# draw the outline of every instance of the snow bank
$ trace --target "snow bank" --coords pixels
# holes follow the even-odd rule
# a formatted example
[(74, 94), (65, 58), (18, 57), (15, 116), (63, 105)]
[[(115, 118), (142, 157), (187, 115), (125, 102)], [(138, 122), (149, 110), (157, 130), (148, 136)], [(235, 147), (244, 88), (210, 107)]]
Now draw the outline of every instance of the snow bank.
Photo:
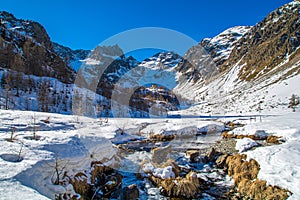
[(275, 116), (264, 118), (262, 122), (253, 123), (245, 126), (244, 129), (244, 133), (249, 134), (254, 132), (257, 130), (263, 130), (267, 133), (271, 135), (281, 136), (285, 141), (283, 144), (257, 148), (254, 151), (247, 151), (248, 159), (254, 158), (253, 159), (257, 160), (261, 168), (257, 178), (264, 180), (266, 180), (268, 184), (275, 185), (282, 187), (291, 191), (293, 194), (289, 199), (295, 200), (300, 198), (300, 192), (299, 188), (300, 182), (300, 167), (299, 163), (300, 159), (300, 112), (292, 113), (279, 116)]
[[(76, 173), (90, 168), (91, 161), (107, 161), (108, 165), (115, 162), (116, 151), (109, 139), (116, 127), (112, 126), (109, 128), (99, 125), (97, 120), (78, 116), (80, 123), (75, 123), (75, 116), (64, 115), (24, 111), (8, 111), (0, 110), (0, 155), (18, 154), (22, 146), (21, 156), (24, 159), (19, 162), (12, 162), (5, 160), (0, 157), (0, 189), (1, 197), (8, 199), (22, 197), (27, 197), (24, 199), (45, 199), (47, 197), (53, 199), (55, 193), (66, 192), (71, 189), (53, 185), (51, 178), (55, 169), (55, 158), (57, 157), (60, 167), (65, 166), (65, 170), (70, 176)], [(36, 119), (36, 122), (39, 126), (36, 131), (36, 135), (41, 139), (38, 140), (31, 140), (33, 134), (32, 127), (33, 115)], [(5, 140), (10, 137), (11, 128), (15, 126), (15, 142), (10, 142)], [(41, 120), (49, 118), (49, 124), (42, 123)]]
[(126, 143), (130, 141), (133, 141), (145, 139), (144, 137), (123, 132), (124, 131), (119, 129), (115, 131), (115, 136), (110, 141), (114, 144), (122, 144)]
[(198, 131), (196, 132), (201, 133), (205, 133), (203, 134), (212, 133), (219, 133), (223, 131), (224, 131), (225, 127), (222, 123), (222, 125), (218, 124), (210, 124), (202, 127), (198, 127)]
[(260, 145), (253, 140), (249, 138), (244, 138), (242, 139), (238, 139), (236, 145), (235, 149), (239, 151), (239, 153), (244, 152), (254, 147), (258, 146)]

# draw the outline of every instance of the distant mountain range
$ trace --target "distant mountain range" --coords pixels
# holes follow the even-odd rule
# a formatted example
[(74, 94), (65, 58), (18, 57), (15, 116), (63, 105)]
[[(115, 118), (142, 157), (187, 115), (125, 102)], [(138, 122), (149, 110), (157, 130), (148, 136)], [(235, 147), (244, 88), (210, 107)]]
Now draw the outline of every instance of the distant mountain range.
[[(256, 112), (258, 103), (263, 102), (275, 95), (279, 95), (276, 89), (268, 94), (271, 88), (275, 88), (285, 80), (291, 80), (300, 75), (300, 40), (299, 1), (294, 1), (271, 12), (265, 19), (253, 26), (237, 26), (224, 31), (214, 38), (205, 38), (195, 46), (191, 47), (182, 58), (174, 52), (162, 52), (140, 62), (132, 57), (125, 57), (119, 46), (98, 46), (93, 50), (74, 50), (51, 41), (45, 29), (39, 23), (27, 20), (16, 19), (13, 15), (4, 11), (0, 12), (0, 68), (7, 73), (20, 73), (24, 75), (33, 75), (37, 77), (49, 77), (57, 79), (62, 84), (73, 84), (76, 79), (78, 85), (95, 92), (109, 102), (115, 92), (126, 93), (132, 95), (130, 106), (134, 112), (133, 116), (146, 116), (153, 109), (162, 111), (179, 110), (180, 106), (202, 102), (201, 106), (196, 109), (208, 113), (214, 110), (218, 113), (223, 112)], [(262, 109), (268, 109), (277, 108), (279, 104), (286, 103), (289, 94), (278, 96), (277, 100), (265, 105)], [(8, 87), (2, 71), (2, 80), (1, 85), (3, 89), (10, 88), (10, 95), (17, 99), (16, 91), (18, 87), (23, 88), (16, 84), (12, 87)], [(5, 96), (7, 92), (3, 90), (1, 95), (1, 101), (3, 106), (7, 100)], [(300, 92), (297, 88), (289, 89), (290, 94)], [(94, 107), (102, 103), (92, 102)], [(22, 106), (15, 106), (19, 109), (26, 109)], [(111, 108), (107, 105), (106, 109), (108, 113)], [(132, 102), (145, 102), (143, 104)], [(57, 109), (51, 110), (58, 113)]]

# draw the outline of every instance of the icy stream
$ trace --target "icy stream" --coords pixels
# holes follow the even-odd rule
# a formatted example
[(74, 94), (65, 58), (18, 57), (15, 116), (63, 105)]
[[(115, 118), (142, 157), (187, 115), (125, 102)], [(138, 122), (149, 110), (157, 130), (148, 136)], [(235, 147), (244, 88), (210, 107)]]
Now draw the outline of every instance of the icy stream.
[[(124, 148), (132, 150), (124, 156), (122, 160), (121, 166), (119, 170), (123, 176), (123, 187), (133, 184), (137, 184), (140, 191), (140, 199), (170, 199), (169, 197), (165, 197), (160, 194), (160, 189), (155, 187), (147, 178), (138, 179), (135, 174), (139, 172), (139, 168), (142, 162), (146, 161), (151, 163), (152, 155), (149, 149), (160, 147), (164, 148), (167, 147), (171, 147), (171, 150), (168, 156), (164, 162), (165, 162), (170, 158), (178, 163), (179, 166), (183, 166), (197, 172), (201, 177), (207, 177), (204, 179), (216, 179), (219, 183), (221, 187), (226, 187), (231, 184), (229, 180), (223, 180), (217, 172), (209, 164), (205, 165), (202, 163), (190, 163), (189, 159), (185, 155), (187, 150), (199, 150), (200, 154), (204, 155), (207, 150), (214, 144), (221, 139), (221, 134), (219, 131), (218, 133), (208, 134), (197, 136), (186, 137), (172, 140), (167, 142), (155, 142), (150, 140), (146, 142), (136, 141), (132, 141), (122, 145), (123, 149)], [(205, 198), (202, 199), (207, 199), (208, 193)], [(143, 146), (147, 146), (146, 148)]]

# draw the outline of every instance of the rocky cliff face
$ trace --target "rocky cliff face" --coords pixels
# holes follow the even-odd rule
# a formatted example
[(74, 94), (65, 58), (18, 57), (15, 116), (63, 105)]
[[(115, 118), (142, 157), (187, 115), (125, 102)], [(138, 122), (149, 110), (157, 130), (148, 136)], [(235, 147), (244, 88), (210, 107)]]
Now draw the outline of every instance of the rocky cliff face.
[(300, 29), (299, 10), (300, 4), (298, 1), (294, 1), (279, 8), (272, 12), (262, 21), (251, 28), (249, 32), (238, 41), (229, 57), (222, 66), (222, 69), (226, 69), (234, 63), (240, 62), (241, 66), (243, 63), (244, 65), (238, 76), (243, 80), (249, 81), (260, 78), (267, 73), (268, 73), (281, 63), (287, 60), (290, 55), (296, 56), (300, 54), (298, 50), (300, 43)]
[(0, 12), (0, 67), (11, 69), (15, 71), (23, 72), (27, 74), (31, 74), (39, 76), (47, 76), (56, 78), (63, 82), (69, 83), (73, 81), (75, 74), (73, 70), (54, 52), (52, 44), (48, 35), (44, 28), (39, 23), (27, 20), (16, 19), (12, 14), (5, 12)]
[(213, 59), (214, 62), (216, 66), (220, 66), (221, 65), (227, 60), (236, 44), (246, 33), (248, 33), (251, 28), (251, 26), (238, 26), (227, 29), (220, 34), (217, 36), (213, 38), (206, 38), (201, 41), (199, 45), (203, 47)]
[(188, 51), (179, 65), (178, 70), (183, 73), (187, 79), (193, 78), (194, 82), (214, 79), (223, 73), (228, 71), (234, 65), (239, 62), (240, 65), (244, 65), (242, 70), (239, 73), (239, 77), (243, 80), (250, 81), (254, 79), (258, 79), (273, 69), (281, 63), (287, 60), (289, 56), (295, 57), (299, 56), (300, 34), (299, 5), (299, 1), (294, 1), (279, 8), (272, 12), (262, 21), (252, 27), (246, 26), (233, 27), (223, 32), (219, 35), (211, 39), (207, 38), (203, 39), (199, 44), (193, 47)]
[(190, 48), (181, 61), (176, 69), (181, 73), (181, 80), (193, 80), (194, 83), (199, 82), (204, 83), (211, 78), (217, 75), (221, 72), (220, 66), (227, 60), (235, 46), (238, 41), (250, 30), (251, 26), (239, 26), (231, 28), (224, 31), (220, 34), (213, 38), (206, 38), (202, 40), (199, 44)]
[(83, 60), (88, 57), (88, 55), (92, 52), (89, 50), (85, 50), (81, 49), (73, 50), (71, 48), (61, 45), (57, 43), (54, 42), (52, 43), (53, 49), (57, 55), (59, 55), (73, 70), (78, 71), (81, 65)]

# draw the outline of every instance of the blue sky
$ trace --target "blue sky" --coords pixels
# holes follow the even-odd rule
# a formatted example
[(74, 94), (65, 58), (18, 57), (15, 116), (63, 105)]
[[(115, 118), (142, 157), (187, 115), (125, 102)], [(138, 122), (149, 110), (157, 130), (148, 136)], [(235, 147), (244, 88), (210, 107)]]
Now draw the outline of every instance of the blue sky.
[(150, 1), (134, 0), (104, 0), (53, 0), (49, 1), (33, 0), (0, 0), (0, 10), (4, 10), (13, 13), (17, 18), (28, 19), (40, 22), (46, 29), (52, 40), (59, 43), (74, 49), (92, 49), (107, 38), (126, 30), (143, 27), (161, 27), (175, 30), (187, 35), (197, 41), (199, 41), (205, 37), (212, 37), (218, 34), (227, 28), (238, 25), (254, 25), (265, 17), (270, 12), (280, 6), (291, 1), (285, 0), (250, 0), (252, 1), (230, 0), (226, 1), (222, 0), (209, 1), (195, 0), (178, 0), (168, 1), (154, 0)]

